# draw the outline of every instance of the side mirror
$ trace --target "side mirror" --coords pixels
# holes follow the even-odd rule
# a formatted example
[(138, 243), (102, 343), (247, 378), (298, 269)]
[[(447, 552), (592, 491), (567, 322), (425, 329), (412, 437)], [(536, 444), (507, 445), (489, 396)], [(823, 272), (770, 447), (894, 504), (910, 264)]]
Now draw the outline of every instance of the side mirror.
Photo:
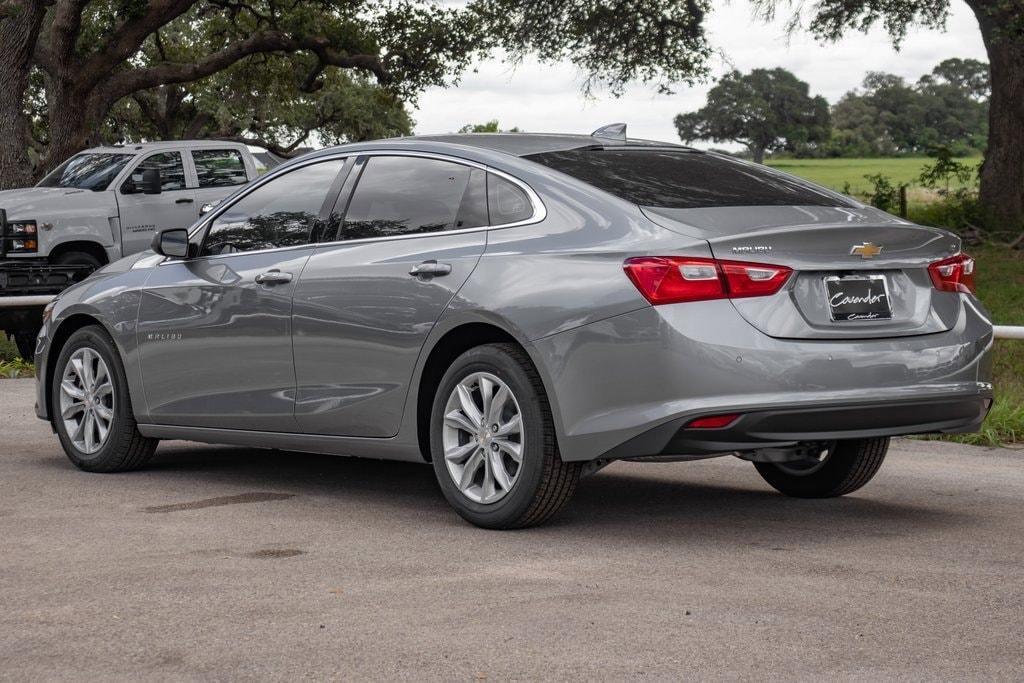
[(160, 170), (156, 168), (152, 168), (143, 170), (143, 192), (146, 194), (160, 194), (162, 190), (162, 184)]
[(188, 231), (183, 228), (175, 228), (161, 231), (155, 234), (150, 247), (157, 253), (164, 256), (176, 258), (188, 258), (189, 252)]

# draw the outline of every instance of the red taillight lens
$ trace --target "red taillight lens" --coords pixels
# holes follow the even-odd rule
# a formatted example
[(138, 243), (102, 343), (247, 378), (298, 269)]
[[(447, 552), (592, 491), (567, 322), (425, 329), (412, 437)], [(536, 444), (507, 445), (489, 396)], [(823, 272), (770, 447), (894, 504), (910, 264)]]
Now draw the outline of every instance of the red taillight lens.
[(626, 260), (624, 264), (625, 272), (645, 298), (654, 305), (728, 298), (774, 295), (784, 284), (793, 270), (783, 266), (719, 260), (695, 257), (634, 257)]
[(723, 414), (703, 417), (693, 420), (686, 425), (687, 428), (700, 429), (714, 429), (727, 427), (734, 422), (740, 416), (737, 414)]
[(957, 255), (928, 265), (928, 271), (934, 286), (941, 291), (975, 293), (974, 271), (975, 267), (975, 262), (973, 258), (965, 254)]

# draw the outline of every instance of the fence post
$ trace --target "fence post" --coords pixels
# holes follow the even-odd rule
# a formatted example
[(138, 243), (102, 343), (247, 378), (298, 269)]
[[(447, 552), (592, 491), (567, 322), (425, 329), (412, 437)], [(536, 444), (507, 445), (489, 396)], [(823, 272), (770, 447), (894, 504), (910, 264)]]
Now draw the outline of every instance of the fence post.
[(907, 185), (903, 184), (899, 186), (899, 217), (906, 219), (908, 216)]

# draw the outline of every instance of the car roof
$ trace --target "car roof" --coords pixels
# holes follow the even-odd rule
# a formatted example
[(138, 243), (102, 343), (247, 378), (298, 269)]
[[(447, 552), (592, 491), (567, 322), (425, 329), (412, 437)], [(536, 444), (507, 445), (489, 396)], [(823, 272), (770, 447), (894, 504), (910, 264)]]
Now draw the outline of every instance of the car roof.
[(202, 149), (206, 148), (229, 149), (247, 149), (246, 144), (235, 142), (212, 140), (172, 140), (170, 141), (157, 141), (93, 147), (83, 151), (87, 153), (129, 153), (134, 154), (143, 152), (156, 151), (163, 149)]
[(682, 145), (642, 139), (617, 139), (588, 135), (529, 133), (466, 133), (460, 134), (423, 135), (392, 139), (380, 142), (398, 141), (407, 142), (433, 142), (455, 144), (503, 152), (517, 156), (525, 156), (535, 154), (587, 148), (643, 147), (672, 148), (682, 150), (691, 149)]

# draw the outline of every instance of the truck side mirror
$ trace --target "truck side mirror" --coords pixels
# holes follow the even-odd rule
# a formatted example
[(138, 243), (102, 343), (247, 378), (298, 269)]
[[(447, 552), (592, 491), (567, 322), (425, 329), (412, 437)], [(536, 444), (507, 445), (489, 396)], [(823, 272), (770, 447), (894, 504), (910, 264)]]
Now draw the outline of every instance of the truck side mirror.
[(164, 230), (155, 234), (150, 247), (157, 253), (166, 257), (181, 258), (188, 258), (189, 254), (188, 230), (182, 228)]
[(142, 178), (143, 192), (146, 194), (160, 194), (162, 190), (162, 182), (159, 168), (150, 168), (143, 171)]

